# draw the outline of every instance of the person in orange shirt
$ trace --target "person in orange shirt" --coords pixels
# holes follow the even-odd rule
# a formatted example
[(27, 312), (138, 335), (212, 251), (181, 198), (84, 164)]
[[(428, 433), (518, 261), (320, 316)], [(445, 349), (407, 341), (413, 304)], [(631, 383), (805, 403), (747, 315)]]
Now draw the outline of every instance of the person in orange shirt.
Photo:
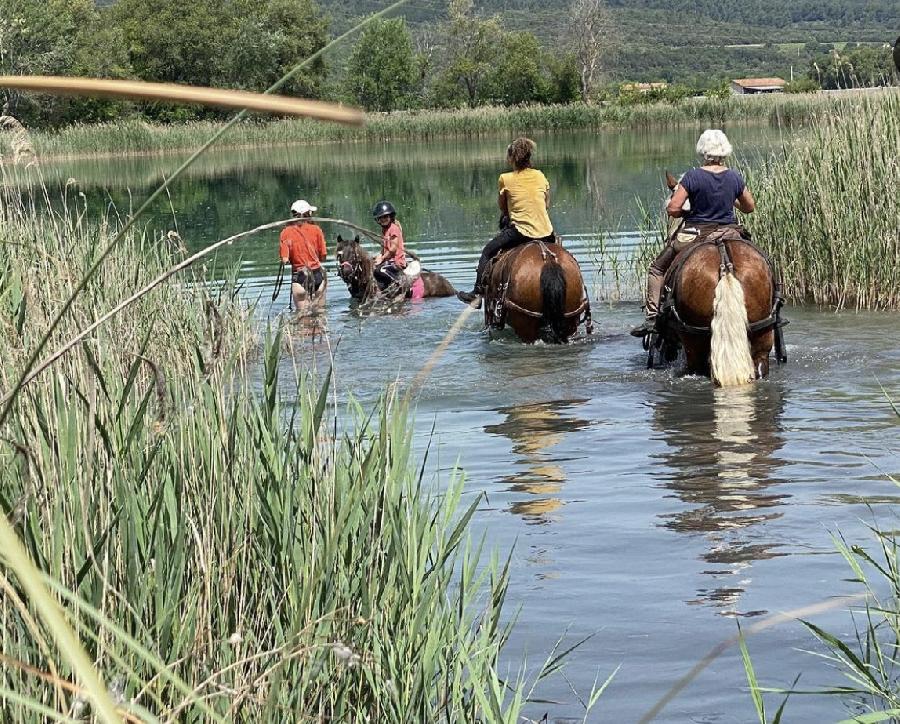
[(548, 212), (550, 201), (550, 185), (543, 173), (532, 166), (532, 157), (536, 144), (528, 138), (519, 137), (507, 147), (507, 160), (513, 171), (500, 175), (498, 183), (498, 205), (501, 211), (501, 232), (485, 245), (479, 260), (474, 288), (471, 292), (461, 291), (456, 294), (460, 300), (480, 308), (485, 281), (485, 277), (490, 259), (501, 251), (536, 239), (551, 243), (556, 239)]
[(327, 286), (327, 281), (322, 263), (327, 257), (326, 243), (322, 230), (308, 219), (318, 209), (302, 199), (294, 202), (291, 207), (291, 214), (296, 220), (283, 229), (280, 236), (280, 257), (283, 264), (291, 263), (292, 283), (291, 288), (295, 309), (299, 309), (301, 304), (307, 301), (318, 301), (324, 299)]

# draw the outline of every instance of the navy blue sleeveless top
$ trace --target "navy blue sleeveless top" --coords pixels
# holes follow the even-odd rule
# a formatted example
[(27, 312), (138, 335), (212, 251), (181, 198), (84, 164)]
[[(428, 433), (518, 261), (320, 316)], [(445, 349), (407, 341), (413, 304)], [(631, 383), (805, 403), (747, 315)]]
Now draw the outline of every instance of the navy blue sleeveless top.
[(691, 209), (685, 213), (685, 223), (700, 223), (735, 224), (734, 203), (746, 187), (742, 175), (731, 169), (716, 173), (698, 168), (694, 168), (685, 173), (679, 183), (687, 191)]

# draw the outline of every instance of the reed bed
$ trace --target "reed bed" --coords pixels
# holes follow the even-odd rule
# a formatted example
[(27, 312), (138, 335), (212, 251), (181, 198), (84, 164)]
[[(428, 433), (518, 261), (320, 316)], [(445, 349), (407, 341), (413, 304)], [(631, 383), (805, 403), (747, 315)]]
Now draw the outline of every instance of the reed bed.
[[(0, 505), (60, 603), (126, 721), (198, 721), (519, 721), (527, 691), (523, 677), (501, 678), (496, 664), (508, 630), (501, 613), (507, 585), (507, 566), (472, 542), (466, 530), (478, 499), (461, 508), (462, 478), (456, 475), (441, 494), (429, 492), (421, 469), (413, 466), (405, 407), (388, 393), (372, 413), (350, 404), (341, 425), (329, 404), (330, 375), (292, 374), (280, 358), (285, 345), (276, 331), (261, 345), (227, 285), (213, 295), (200, 277), (162, 286), (111, 321), (22, 392), (0, 435)], [(89, 223), (80, 197), (64, 199), (51, 210), (6, 194), (0, 205), (0, 331), (6, 353), (0, 363), (0, 387), (7, 391), (39, 330), (120, 222)], [(4, 720), (83, 719), (92, 713), (78, 674), (61, 661), (50, 632), (9, 567), (0, 572), (0, 702)], [(135, 233), (126, 238), (60, 326), (51, 348), (167, 266), (181, 251)], [(259, 385), (246, 372), (253, 358), (262, 369)], [(552, 655), (537, 677), (560, 665)]]
[[(454, 136), (468, 137), (501, 132), (526, 132), (538, 130), (579, 129), (625, 126), (634, 127), (686, 124), (718, 125), (739, 122), (803, 123), (846, 101), (826, 94), (819, 95), (710, 98), (691, 98), (675, 103), (660, 103), (641, 105), (599, 104), (540, 105), (509, 107), (486, 106), (471, 109), (407, 111), (367, 115), (365, 127), (356, 128), (299, 120), (267, 122), (253, 121), (243, 122), (231, 130), (221, 146), (274, 146), (320, 142), (430, 138)], [(220, 123), (198, 122), (162, 126), (132, 120), (110, 124), (76, 125), (55, 131), (33, 132), (33, 143), (39, 157), (60, 157), (90, 154), (129, 154), (162, 153), (195, 148), (222, 127)]]
[(845, 102), (816, 120), (794, 145), (750, 175), (748, 180), (757, 198), (757, 212), (747, 219), (756, 239), (768, 249), (782, 269), (789, 298), (799, 301), (808, 301), (837, 308), (900, 309), (900, 194), (896, 185), (900, 175), (900, 89), (873, 96), (863, 96)]

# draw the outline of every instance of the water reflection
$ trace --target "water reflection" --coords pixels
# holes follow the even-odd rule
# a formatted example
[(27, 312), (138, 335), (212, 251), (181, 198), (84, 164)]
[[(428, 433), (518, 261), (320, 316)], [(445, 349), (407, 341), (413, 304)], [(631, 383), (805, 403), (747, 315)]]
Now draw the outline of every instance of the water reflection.
[[(778, 508), (790, 496), (773, 489), (786, 481), (776, 476), (782, 463), (775, 454), (784, 446), (781, 425), (784, 404), (781, 387), (765, 383), (738, 389), (721, 390), (708, 387), (673, 390), (661, 393), (654, 407), (653, 424), (669, 448), (658, 456), (665, 471), (665, 484), (686, 506), (684, 510), (660, 516), (665, 527), (683, 533), (705, 535), (708, 548), (700, 558), (716, 567), (704, 572), (718, 579), (726, 577), (724, 584), (698, 590), (697, 603), (707, 602), (717, 606), (734, 607), (748, 581), (746, 574), (751, 562), (778, 556), (779, 544), (763, 538), (764, 524), (782, 516)], [(762, 612), (742, 612), (747, 616)]]
[(513, 442), (512, 451), (517, 457), (513, 462), (514, 471), (498, 480), (508, 492), (524, 493), (528, 496), (514, 501), (509, 506), (510, 512), (521, 516), (531, 523), (546, 524), (555, 519), (553, 515), (563, 504), (557, 495), (566, 481), (566, 473), (558, 463), (564, 461), (550, 450), (562, 442), (566, 434), (586, 428), (590, 423), (571, 414), (572, 410), (584, 404), (587, 400), (576, 399), (531, 403), (502, 408), (497, 411), (506, 416), (504, 422), (484, 426), (485, 432), (506, 437)]

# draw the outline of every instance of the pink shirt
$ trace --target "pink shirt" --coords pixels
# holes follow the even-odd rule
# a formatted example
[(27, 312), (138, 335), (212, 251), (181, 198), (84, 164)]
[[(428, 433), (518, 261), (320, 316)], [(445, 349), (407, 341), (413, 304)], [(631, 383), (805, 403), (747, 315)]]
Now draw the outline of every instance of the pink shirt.
[[(405, 249), (402, 229), (399, 223), (394, 220), (387, 228), (383, 230), (382, 239), (382, 255), (385, 260), (393, 259), (396, 266), (402, 268), (406, 267), (406, 263)], [(392, 255), (389, 249), (389, 244), (393, 241), (396, 250)]]

